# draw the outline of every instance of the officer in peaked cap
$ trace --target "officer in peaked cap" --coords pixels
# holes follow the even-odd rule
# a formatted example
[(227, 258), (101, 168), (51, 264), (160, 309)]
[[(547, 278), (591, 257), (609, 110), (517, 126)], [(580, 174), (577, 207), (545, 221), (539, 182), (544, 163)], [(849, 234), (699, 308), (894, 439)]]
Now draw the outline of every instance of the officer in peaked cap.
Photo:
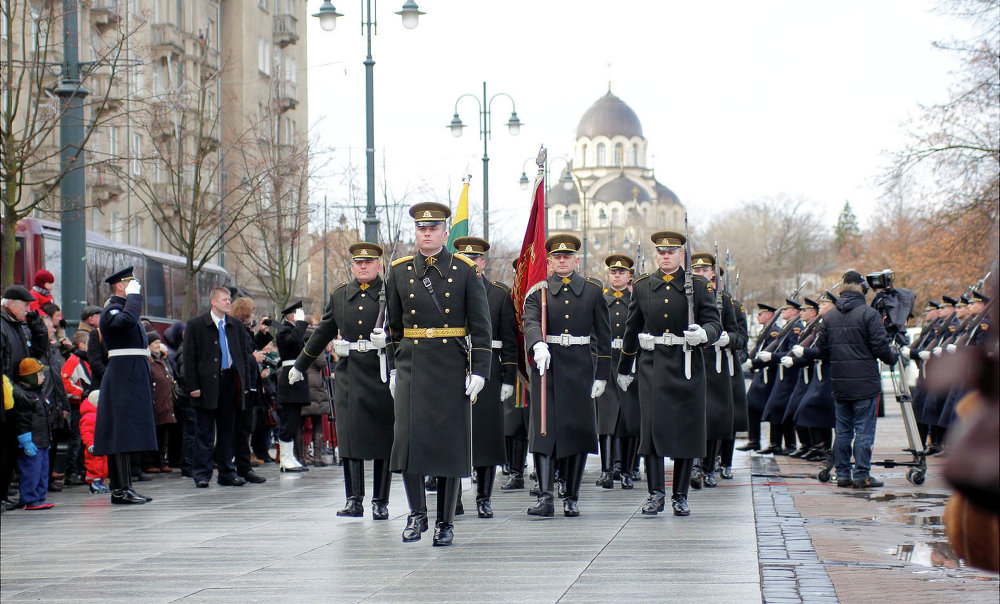
[[(530, 516), (554, 516), (553, 489), (555, 462), (564, 462), (566, 483), (563, 510), (566, 517), (580, 516), (578, 501), (587, 454), (597, 452), (596, 408), (590, 401), (603, 393), (611, 370), (611, 337), (608, 312), (600, 282), (584, 277), (577, 271), (580, 240), (568, 233), (548, 237), (545, 244), (552, 273), (547, 280), (546, 331), (542, 329), (542, 290), (533, 291), (525, 301), (523, 319), (525, 349), (530, 350), (535, 363), (530, 380), (532, 405), (530, 448), (533, 454), (540, 493), (535, 504), (526, 510)], [(542, 375), (546, 376), (545, 407), (542, 407)]]
[(659, 231), (650, 237), (656, 249), (654, 257), (657, 269), (635, 280), (616, 378), (618, 388), (627, 389), (633, 379), (632, 368), (635, 364), (641, 415), (639, 454), (645, 455), (648, 497), (641, 510), (644, 515), (655, 515), (665, 507), (664, 456), (672, 457), (674, 470), (671, 502), (675, 516), (688, 516), (690, 512), (687, 499), (694, 459), (706, 455), (706, 381), (703, 349), (718, 340), (722, 330), (712, 285), (704, 277), (694, 275), (690, 278), (693, 291), (693, 323), (689, 321), (684, 252), (685, 236), (672, 231)]
[(745, 451), (759, 450), (761, 446), (761, 424), (764, 408), (775, 380), (772, 369), (755, 358), (755, 354), (769, 345), (777, 339), (780, 331), (771, 321), (778, 309), (768, 303), (757, 302), (757, 320), (762, 329), (770, 325), (770, 329), (760, 332), (750, 358), (743, 363), (743, 370), (752, 372), (752, 380), (747, 392), (748, 428), (748, 443), (735, 449)]
[[(615, 387), (606, 388), (603, 394), (597, 398), (597, 419), (602, 473), (596, 484), (604, 488), (614, 488), (614, 480), (621, 480), (622, 489), (633, 489), (631, 470), (634, 464), (638, 447), (640, 417), (638, 397), (638, 384), (631, 384), (625, 392)], [(604, 291), (604, 299), (609, 311), (611, 334), (611, 368), (616, 367), (621, 355), (621, 348), (629, 305), (632, 293), (628, 287), (634, 262), (628, 255), (614, 254), (604, 259), (608, 272), (608, 286)], [(610, 373), (605, 379), (614, 379)]]
[(94, 439), (94, 455), (108, 455), (111, 501), (115, 504), (141, 504), (152, 500), (132, 490), (129, 454), (157, 449), (147, 336), (140, 322), (143, 299), (140, 282), (133, 276), (133, 267), (129, 266), (110, 275), (105, 281), (110, 285), (112, 294), (101, 316), (99, 329), (103, 341), (107, 347), (109, 358), (106, 371), (101, 383)]
[[(761, 350), (757, 356), (757, 361), (770, 368), (775, 379), (764, 408), (762, 418), (770, 423), (770, 446), (760, 451), (761, 454), (790, 454), (796, 450), (796, 435), (793, 422), (784, 422), (785, 411), (801, 370), (796, 367), (780, 369), (780, 359), (789, 354), (793, 346), (797, 344), (803, 325), (799, 315), (803, 304), (789, 298), (781, 310), (779, 320), (775, 325), (781, 328), (783, 335), (778, 345), (771, 350)], [(784, 437), (785, 447), (781, 446)]]
[(305, 345), (304, 335), (308, 325), (305, 319), (302, 301), (298, 300), (281, 311), (282, 321), (276, 326), (275, 340), (281, 363), (281, 370), (277, 381), (276, 396), (279, 407), (280, 430), (279, 434), (280, 472), (303, 472), (308, 470), (296, 458), (294, 452), (294, 442), (301, 423), (301, 407), (310, 403), (309, 385), (307, 380), (293, 381), (289, 379), (296, 360), (303, 350)]
[[(477, 478), (477, 492), (476, 499), (477, 513), (480, 518), (493, 518), (491, 499), (496, 476), (496, 467), (506, 462), (506, 444), (504, 436), (504, 401), (512, 398), (515, 390), (517, 363), (517, 331), (513, 303), (508, 286), (498, 281), (483, 278), (490, 313), (492, 358), (489, 377), (484, 388), (472, 408), (472, 459)], [(473, 260), (481, 272), (485, 272), (487, 264), (486, 252), (491, 248), (489, 242), (479, 237), (460, 237), (453, 242), (457, 252)]]
[[(426, 202), (409, 208), (415, 223), (416, 254), (394, 260), (387, 275), (387, 312), (388, 338), (394, 352), (391, 356), (390, 389), (394, 394), (394, 435), (389, 468), (402, 474), (410, 511), (402, 537), (404, 542), (417, 541), (428, 527), (424, 475), (438, 477), (434, 545), (445, 546), (453, 544), (453, 522), (462, 478), (471, 474), (471, 403), (477, 400), (491, 371), (492, 352), (490, 318), (486, 292), (476, 262), (460, 253), (453, 254), (446, 248), (448, 208), (440, 203)], [(472, 345), (465, 344), (468, 335)]]
[(373, 481), (372, 516), (374, 520), (387, 520), (391, 475), (389, 466), (394, 424), (393, 402), (387, 382), (381, 376), (382, 351), (385, 347), (384, 336), (377, 322), (380, 308), (379, 295), (383, 288), (380, 260), (383, 254), (382, 246), (369, 242), (358, 242), (349, 246), (352, 279), (336, 287), (330, 294), (324, 315), (289, 372), (290, 381), (303, 380), (308, 368), (321, 358), (328, 343), (332, 341), (336, 353), (334, 403), (338, 449), (343, 462), (347, 505), (336, 513), (340, 517), (363, 517), (363, 502), (365, 493), (364, 460), (373, 460)]

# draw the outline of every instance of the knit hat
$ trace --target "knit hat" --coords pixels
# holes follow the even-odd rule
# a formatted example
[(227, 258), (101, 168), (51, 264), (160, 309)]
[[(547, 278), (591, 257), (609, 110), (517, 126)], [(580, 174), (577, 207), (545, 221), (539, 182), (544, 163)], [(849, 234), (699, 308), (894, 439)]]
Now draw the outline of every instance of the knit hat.
[(40, 269), (42, 270), (37, 271), (34, 277), (34, 285), (37, 287), (43, 287), (47, 284), (54, 283), (55, 279), (52, 273), (44, 269)]
[(36, 374), (44, 369), (44, 367), (37, 359), (30, 357), (25, 357), (20, 363), (18, 367), (18, 373), (19, 377), (25, 377)]
[(152, 343), (155, 341), (160, 341), (160, 337), (159, 333), (154, 330), (146, 331), (146, 335), (148, 343)]

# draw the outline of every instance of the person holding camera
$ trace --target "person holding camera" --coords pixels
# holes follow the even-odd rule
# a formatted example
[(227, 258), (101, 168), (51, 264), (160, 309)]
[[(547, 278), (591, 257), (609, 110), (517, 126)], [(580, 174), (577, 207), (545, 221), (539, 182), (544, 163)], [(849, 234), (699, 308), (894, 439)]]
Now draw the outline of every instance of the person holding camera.
[(266, 482), (266, 478), (258, 474), (253, 470), (250, 440), (252, 435), (255, 415), (263, 406), (263, 400), (260, 394), (263, 368), (261, 364), (265, 357), (264, 353), (255, 346), (252, 329), (255, 325), (255, 303), (252, 298), (244, 296), (235, 300), (231, 305), (230, 316), (240, 322), (244, 328), (241, 333), (245, 350), (250, 354), (247, 360), (249, 366), (246, 402), (238, 413), (236, 422), (234, 444), (234, 461), (238, 475), (249, 483), (258, 484)]
[(870, 476), (871, 454), (876, 425), (876, 416), (881, 390), (881, 374), (878, 361), (891, 365), (897, 361), (897, 353), (890, 348), (890, 339), (879, 312), (867, 305), (864, 298), (868, 288), (863, 275), (851, 269), (842, 278), (841, 293), (833, 309), (825, 315), (815, 346), (819, 357), (829, 361), (831, 386), (835, 403), (836, 429), (834, 445), (834, 459), (838, 487), (870, 488), (883, 486), (883, 482)]
[(294, 444), (300, 432), (302, 407), (310, 403), (310, 397), (308, 380), (290, 379), (296, 360), (305, 347), (304, 335), (308, 326), (302, 306), (302, 301), (297, 301), (281, 311), (283, 321), (276, 327), (275, 341), (281, 360), (281, 371), (276, 385), (277, 402), (279, 406), (279, 472), (301, 472), (308, 471), (295, 456)]

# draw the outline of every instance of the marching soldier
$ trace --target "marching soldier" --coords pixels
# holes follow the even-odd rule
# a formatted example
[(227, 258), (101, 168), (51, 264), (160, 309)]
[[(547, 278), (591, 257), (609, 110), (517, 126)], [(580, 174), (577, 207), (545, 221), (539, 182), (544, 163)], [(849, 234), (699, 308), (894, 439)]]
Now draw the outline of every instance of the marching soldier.
[[(541, 291), (532, 292), (526, 300), (523, 318), (525, 347), (532, 350), (535, 365), (530, 382), (532, 399), (530, 448), (533, 454), (540, 492), (536, 504), (527, 509), (528, 515), (553, 516), (554, 462), (565, 461), (565, 497), (562, 506), (566, 517), (580, 516), (578, 501), (583, 472), (588, 454), (597, 452), (596, 410), (592, 399), (599, 397), (606, 388), (606, 376), (610, 375), (610, 353), (611, 337), (607, 307), (600, 282), (581, 276), (577, 271), (580, 240), (569, 234), (549, 236), (545, 244), (553, 274), (547, 280), (547, 308), (543, 309)], [(541, 387), (543, 374), (546, 378), (544, 410)], [(542, 331), (542, 311), (546, 311), (547, 329)], [(543, 417), (546, 423), (544, 433), (542, 429)]]
[(133, 267), (129, 266), (104, 279), (111, 287), (112, 294), (100, 317), (100, 335), (108, 350), (109, 363), (101, 385), (94, 438), (94, 455), (108, 455), (108, 464), (112, 504), (142, 504), (153, 500), (132, 490), (129, 453), (156, 449), (155, 423), (151, 385), (148, 342), (140, 321), (143, 299), (140, 282), (133, 276)]
[[(402, 536), (404, 543), (419, 540), (428, 527), (424, 475), (438, 476), (436, 521), (433, 545), (446, 546), (453, 543), (453, 522), (462, 478), (471, 474), (471, 404), (479, 395), (490, 372), (492, 352), (488, 301), (478, 268), (470, 258), (446, 250), (448, 206), (427, 201), (410, 207), (410, 215), (414, 218), (417, 253), (393, 261), (387, 279), (387, 314), (394, 369), (390, 373), (390, 388), (394, 397), (395, 420), (390, 470), (402, 473), (410, 511)], [(471, 347), (466, 344), (466, 335), (470, 335)]]
[(733, 479), (732, 467), (735, 445), (735, 436), (737, 432), (747, 431), (749, 427), (747, 407), (746, 386), (742, 365), (747, 356), (748, 329), (745, 309), (742, 303), (730, 296), (730, 301), (736, 322), (736, 330), (728, 333), (730, 337), (730, 348), (733, 356), (734, 370), (730, 377), (734, 407), (733, 420), (733, 436), (722, 441), (720, 447), (720, 454), (721, 466), (719, 472), (721, 479)]
[[(927, 392), (924, 398), (921, 415), (916, 418), (918, 422), (926, 423), (929, 427), (929, 444), (926, 451), (928, 455), (934, 455), (943, 451), (946, 432), (946, 426), (941, 425), (940, 418), (947, 397), (947, 393), (933, 392)], [(958, 301), (951, 296), (943, 295), (941, 307), (939, 313), (941, 320), (935, 335), (918, 354), (919, 358), (926, 363), (936, 349), (940, 352), (941, 346), (955, 331), (960, 323), (956, 315)]]
[[(597, 397), (597, 421), (602, 473), (596, 484), (604, 488), (613, 488), (615, 479), (620, 479), (623, 489), (633, 489), (631, 470), (637, 452), (640, 417), (637, 393), (639, 385), (633, 384), (624, 393), (616, 388), (607, 388), (601, 396)], [(609, 313), (611, 332), (611, 369), (617, 367), (621, 354), (621, 349), (631, 292), (628, 288), (634, 261), (626, 255), (610, 255), (605, 260), (609, 275), (609, 287), (604, 290), (604, 297)], [(614, 452), (620, 452), (616, 462)]]
[[(748, 415), (748, 443), (736, 449), (743, 451), (752, 451), (761, 449), (761, 425), (763, 412), (770, 392), (773, 387), (776, 377), (773, 370), (754, 357), (745, 361), (743, 365), (744, 371), (752, 371), (753, 375), (751, 384), (746, 395)], [(762, 350), (778, 338), (780, 329), (776, 325), (772, 325), (769, 331), (758, 334), (755, 349)], [(767, 327), (777, 309), (770, 305), (758, 302), (757, 321), (763, 327)]]
[(279, 471), (284, 472), (304, 472), (309, 470), (295, 458), (294, 444), (301, 425), (301, 409), (310, 402), (309, 384), (307, 380), (290, 381), (290, 373), (305, 346), (304, 335), (308, 326), (302, 306), (302, 301), (298, 301), (281, 310), (282, 322), (276, 326), (275, 342), (281, 363), (281, 372), (277, 381), (276, 398), (279, 408)]
[(639, 453), (645, 456), (649, 497), (640, 509), (644, 515), (655, 515), (664, 508), (665, 495), (664, 456), (673, 457), (674, 470), (671, 500), (674, 514), (687, 517), (690, 513), (687, 498), (693, 459), (706, 456), (706, 379), (702, 345), (718, 341), (722, 329), (711, 285), (702, 277), (692, 275), (694, 324), (688, 321), (688, 302), (685, 292), (684, 250), (685, 236), (675, 232), (663, 231), (652, 234), (657, 270), (636, 280), (630, 304), (616, 382), (625, 391), (635, 378), (631, 374), (633, 362), (638, 354), (637, 368), (641, 417)]
[[(791, 322), (792, 326), (785, 334), (784, 338), (773, 351), (761, 350), (757, 356), (757, 361), (771, 371), (774, 384), (769, 393), (762, 415), (762, 419), (770, 422), (770, 445), (758, 453), (762, 454), (789, 454), (795, 450), (796, 437), (793, 425), (783, 425), (784, 411), (796, 383), (799, 370), (780, 371), (779, 367), (781, 358), (786, 355), (797, 342), (802, 326), (799, 316), (801, 304), (791, 299), (786, 299), (786, 303), (781, 312), (779, 321), (775, 324), (785, 330), (785, 326)], [(782, 437), (784, 437), (786, 447), (782, 449)]]
[(706, 454), (701, 460), (700, 468), (693, 468), (692, 486), (696, 488), (705, 487), (713, 488), (717, 486), (715, 478), (716, 462), (723, 441), (733, 439), (734, 415), (732, 377), (730, 372), (736, 373), (737, 365), (733, 357), (732, 346), (739, 342), (733, 342), (729, 334), (739, 332), (731, 297), (718, 289), (718, 276), (722, 270), (717, 267), (715, 255), (703, 251), (692, 255), (692, 273), (706, 279), (716, 291), (717, 301), (722, 328), (719, 338), (704, 353), (706, 384), (707, 435)]
[[(518, 490), (524, 488), (524, 473), (526, 462), (530, 414), (529, 408), (530, 390), (521, 373), (515, 369), (515, 386), (513, 396), (503, 399), (504, 415), (504, 435), (507, 460), (510, 467), (510, 478), (501, 486), (501, 490)], [(513, 260), (513, 268), (516, 273), (517, 265), (517, 259)]]
[[(802, 374), (810, 376), (810, 382), (799, 402), (794, 417), (795, 425), (808, 430), (812, 448), (803, 458), (809, 461), (825, 461), (832, 453), (833, 431), (835, 424), (835, 408), (830, 378), (829, 361), (818, 358), (818, 351), (814, 348), (807, 348), (797, 343), (791, 350), (794, 357), (808, 361), (810, 365), (802, 369)], [(827, 290), (819, 299), (818, 312), (821, 319), (834, 307), (837, 297)]]
[(364, 481), (364, 460), (373, 459), (373, 484), (372, 517), (377, 520), (387, 519), (391, 475), (388, 464), (393, 438), (393, 403), (388, 384), (381, 379), (380, 356), (386, 344), (377, 345), (372, 342), (381, 334), (371, 335), (378, 327), (379, 309), (379, 293), (383, 288), (380, 259), (384, 251), (376, 243), (361, 242), (350, 245), (352, 280), (339, 286), (331, 293), (324, 316), (289, 372), (289, 380), (293, 383), (304, 379), (306, 370), (324, 350), (332, 339), (338, 359), (335, 370), (334, 404), (338, 447), (343, 464), (347, 501), (346, 507), (337, 512), (338, 516), (363, 517)]
[[(917, 381), (912, 396), (915, 417), (919, 419), (923, 414), (923, 406), (927, 392), (924, 384), (925, 362), (919, 355), (920, 351), (925, 349), (934, 338), (936, 331), (942, 320), (939, 314), (941, 304), (930, 299), (925, 307), (921, 331), (919, 335), (909, 347), (904, 347), (900, 352), (903, 357), (914, 361), (919, 368)], [(922, 447), (926, 441), (929, 428), (928, 424), (918, 420), (918, 432)]]
[[(477, 478), (477, 513), (479, 518), (492, 518), (491, 497), (496, 475), (496, 466), (505, 463), (504, 414), (503, 401), (513, 396), (517, 362), (517, 333), (513, 303), (509, 289), (505, 284), (495, 281), (482, 279), (487, 291), (487, 300), (490, 314), (492, 358), (489, 377), (484, 388), (472, 406), (472, 456)], [(454, 242), (456, 250), (474, 261), (481, 274), (485, 271), (487, 261), (485, 254), (491, 245), (485, 240), (475, 237), (459, 237)]]

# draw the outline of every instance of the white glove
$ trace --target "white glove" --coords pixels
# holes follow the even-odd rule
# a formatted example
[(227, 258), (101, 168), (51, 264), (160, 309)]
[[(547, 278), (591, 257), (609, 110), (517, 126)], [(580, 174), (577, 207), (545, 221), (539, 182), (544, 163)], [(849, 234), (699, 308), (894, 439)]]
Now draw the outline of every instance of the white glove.
[(958, 347), (954, 344), (948, 344), (945, 348), (946, 352), (952, 353), (956, 351)]
[(290, 385), (294, 384), (306, 378), (303, 373), (293, 366), (290, 369), (288, 375), (288, 381)]
[(931, 352), (926, 350), (922, 350), (918, 352), (918, 356), (921, 360), (925, 361), (929, 360), (930, 356), (931, 356)]
[(592, 386), (591, 398), (597, 398), (601, 396), (604, 392), (606, 387), (606, 380), (595, 380)]
[(654, 336), (650, 334), (646, 333), (639, 333), (638, 336), (638, 342), (640, 347), (644, 350), (650, 351), (654, 350), (655, 346), (654, 341)]
[(749, 371), (752, 370), (753, 366), (752, 361), (748, 359), (749, 360), (745, 361), (742, 365), (742, 369), (745, 371)]
[(726, 331), (722, 331), (718, 339), (714, 344), (714, 346), (719, 347), (723, 347), (727, 346), (730, 342), (730, 337)]
[(293, 312), (293, 318), (296, 322), (305, 320), (305, 314), (303, 309), (299, 308)]
[(551, 355), (549, 349), (546, 343), (542, 342), (538, 342), (533, 345), (533, 354), (535, 363), (538, 368), (540, 376), (545, 374), (545, 371), (550, 367)]
[(792, 347), (791, 351), (794, 356), (800, 358), (804, 356), (804, 347), (797, 344)]
[(476, 374), (467, 375), (465, 382), (466, 388), (465, 393), (474, 403), (478, 395), (481, 392), (485, 385), (485, 378)]
[(500, 400), (504, 401), (513, 396), (515, 390), (514, 385), (510, 384), (502, 384), (500, 392)]
[(761, 350), (763, 351), (758, 352), (757, 359), (765, 363), (770, 362), (772, 357), (772, 353), (765, 350)]
[(634, 379), (633, 375), (625, 374), (617, 374), (616, 381), (619, 387), (622, 391), (626, 391)]
[(390, 371), (389, 380), (389, 385), (390, 393), (393, 398), (395, 397), (396, 385), (396, 377), (397, 371), (394, 369)]
[(909, 346), (904, 346), (900, 348), (899, 353), (902, 357), (908, 360), (910, 359), (911, 350)]
[(708, 337), (706, 332), (699, 324), (691, 324), (685, 332), (684, 330), (684, 337), (687, 344), (691, 346), (696, 346), (700, 344), (708, 342)]
[(349, 356), (350, 350), (350, 344), (348, 341), (341, 339), (333, 341), (333, 348), (335, 353), (338, 357), (342, 357)]
[(141, 294), (141, 283), (136, 279), (131, 279), (127, 284), (125, 288), (125, 295), (136, 294)]
[(943, 351), (942, 347), (938, 346), (937, 346), (932, 350), (932, 354), (935, 356), (940, 357)]
[(786, 368), (791, 368), (793, 365), (793, 357), (789, 356), (783, 356), (780, 360), (781, 365)]
[(369, 338), (372, 343), (375, 347), (379, 349), (384, 348), (387, 344), (387, 338), (386, 334), (384, 330), (380, 328), (374, 328), (370, 334)]

